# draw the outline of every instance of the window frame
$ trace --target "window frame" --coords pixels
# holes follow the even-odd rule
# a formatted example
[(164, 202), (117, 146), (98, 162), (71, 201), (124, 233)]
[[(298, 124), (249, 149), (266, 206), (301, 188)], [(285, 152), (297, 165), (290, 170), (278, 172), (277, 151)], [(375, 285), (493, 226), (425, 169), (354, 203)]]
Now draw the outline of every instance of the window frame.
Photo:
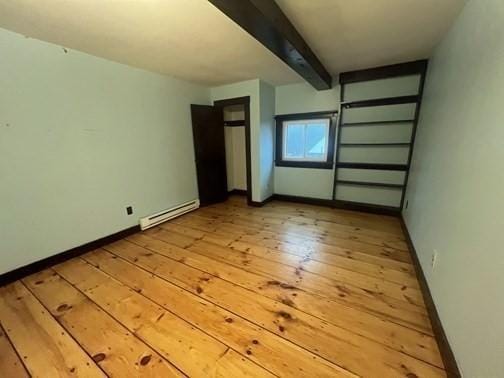
[[(326, 169), (333, 169), (334, 163), (334, 159), (336, 132), (336, 120), (338, 111), (334, 110), (335, 111), (327, 111), (306, 113), (302, 113), (278, 115), (275, 117), (276, 125), (276, 137), (275, 166), (286, 167), (311, 168)], [(292, 121), (315, 120), (319, 119), (323, 119), (329, 122), (329, 128), (327, 146), (327, 157), (325, 161), (315, 161), (291, 159), (284, 159), (284, 122)]]

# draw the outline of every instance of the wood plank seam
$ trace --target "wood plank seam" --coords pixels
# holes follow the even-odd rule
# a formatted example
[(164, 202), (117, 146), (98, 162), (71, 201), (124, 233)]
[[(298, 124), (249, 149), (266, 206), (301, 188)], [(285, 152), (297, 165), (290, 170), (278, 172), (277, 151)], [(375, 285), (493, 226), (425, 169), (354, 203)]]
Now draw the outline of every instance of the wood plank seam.
[[(84, 295), (88, 298), (106, 313), (113, 317), (117, 322), (123, 326), (128, 329), (144, 343), (154, 350), (157, 350), (157, 348), (145, 338), (138, 336), (138, 330), (131, 329), (130, 327), (119, 320), (105, 308), (101, 305), (95, 301), (85, 292), (88, 290), (81, 290), (80, 288), (73, 284), (57, 271), (56, 272), (62, 279), (66, 281)], [(95, 267), (80, 256), (78, 259), (91, 266), (94, 268), (98, 269), (110, 279), (118, 283), (127, 287), (127, 285), (125, 285), (120, 281), (111, 276), (104, 272), (100, 269)], [(184, 373), (184, 375), (189, 375), (181, 368), (176, 364), (165, 357), (161, 354), (168, 362)], [(138, 295), (143, 297), (149, 302), (155, 303), (154, 301), (144, 296), (141, 291), (133, 289)], [(186, 320), (182, 319), (169, 310), (165, 309), (178, 318), (185, 322), (189, 324)], [(205, 332), (203, 332), (217, 342), (221, 344), (221, 341), (216, 339)], [(227, 353), (230, 348), (228, 348), (222, 353), (221, 358)], [(202, 330), (198, 328), (200, 331)], [(254, 363), (253, 361), (250, 362)]]
[[(272, 337), (278, 337), (278, 335), (263, 327), (257, 323), (253, 323), (251, 320), (244, 317), (238, 313), (234, 312), (230, 309), (213, 302), (207, 298), (203, 298), (196, 294), (189, 291), (184, 287), (178, 284), (174, 281), (170, 281), (163, 277), (140, 266), (129, 261), (121, 256), (108, 251), (107, 252), (112, 254), (125, 263), (156, 277), (170, 285), (175, 286), (200, 300), (203, 300), (231, 314), (245, 322), (254, 324), (259, 327), (265, 332), (269, 333)], [(143, 291), (140, 291), (140, 294), (162, 307), (171, 312), (176, 316), (178, 316), (177, 314), (161, 303), (151, 298), (144, 295)], [(293, 342), (292, 340), (284, 339), (287, 342), (297, 346), (312, 355), (312, 352), (304, 347)], [(228, 345), (228, 349), (234, 350), (245, 358), (249, 358), (249, 355), (238, 350)], [(196, 324), (190, 323), (195, 327), (200, 329), (211, 337), (215, 337)], [(318, 355), (316, 356), (332, 364), (337, 365), (336, 363), (325, 358), (322, 356)], [(137, 289), (120, 280), (125, 285), (135, 290)], [(85, 256), (80, 257), (87, 261)], [(276, 374), (274, 372), (270, 371), (272, 374)], [(102, 271), (101, 267), (97, 267)], [(109, 273), (104, 271), (107, 275)]]
[[(203, 235), (200, 237), (195, 237), (195, 239), (203, 239), (207, 238), (213, 234), (218, 234), (220, 238), (226, 232), (230, 240), (227, 246), (234, 242), (238, 242), (242, 241), (259, 246), (266, 247), (264, 244), (259, 242), (259, 237), (254, 233), (244, 230), (240, 231), (238, 230), (227, 233), (225, 228), (223, 229), (219, 226), (211, 230), (203, 230), (202, 228), (198, 228), (198, 225), (190, 220), (192, 218), (187, 218), (172, 222), (175, 224), (161, 225), (161, 228), (165, 228), (176, 233), (181, 231), (173, 230), (173, 227), (188, 228), (196, 230), (207, 235)], [(273, 251), (292, 254), (290, 250), (300, 245), (278, 238), (278, 241), (265, 236), (260, 239), (266, 241), (271, 240), (271, 241), (275, 240), (275, 243), (285, 245), (285, 248), (276, 246), (273, 248), (269, 248)], [(301, 244), (305, 250), (302, 255), (301, 252), (296, 253), (297, 256), (303, 256), (315, 253), (314, 247)], [(245, 228), (241, 225), (237, 226), (235, 223), (221, 223), (229, 229), (234, 227)], [(335, 256), (346, 257), (339, 254), (324, 252), (324, 255)], [(355, 271), (346, 267), (337, 267), (349, 272), (353, 272)], [(346, 254), (347, 255), (352, 252), (345, 250)], [(312, 260), (319, 261), (315, 256)], [(414, 278), (413, 272), (411, 272), (411, 278)], [(410, 273), (402, 271), (405, 274)], [(347, 261), (350, 260), (347, 256)], [(362, 273), (358, 271), (356, 273)]]
[[(334, 269), (341, 270), (350, 274), (360, 274), (365, 275), (373, 279), (379, 279), (402, 288), (405, 286), (405, 282), (400, 284), (397, 282), (381, 277), (377, 277), (368, 273), (356, 271), (335, 265), (327, 264), (325, 262), (321, 262), (312, 256), (317, 253), (312, 249), (308, 249), (304, 255), (298, 254), (292, 254), (285, 250), (273, 249), (265, 247), (260, 244), (249, 239), (243, 239), (243, 236), (234, 237), (235, 235), (228, 237), (233, 240), (225, 244), (221, 244), (234, 249), (233, 246), (242, 243), (249, 244), (258, 247), (266, 248), (269, 252), (268, 255), (264, 256), (259, 255), (252, 252), (251, 253), (259, 258), (268, 260), (274, 262), (280, 262), (268, 257), (269, 255), (282, 254), (286, 254), (292, 256), (301, 257), (300, 263), (306, 263), (312, 261), (316, 261), (321, 264), (334, 266)], [(210, 232), (200, 231), (206, 235), (199, 237), (195, 237), (195, 241), (202, 240), (206, 241), (207, 238), (213, 236), (220, 237), (221, 235), (216, 232)], [(179, 232), (177, 231), (167, 225), (160, 225), (160, 227), (176, 234)], [(307, 270), (312, 273), (323, 277), (332, 278), (315, 271)], [(192, 228), (190, 224), (181, 224), (180, 228)], [(414, 285), (413, 289), (418, 289), (417, 285)], [(298, 267), (294, 265), (284, 264), (289, 266)], [(213, 242), (212, 240), (208, 240), (209, 244)], [(185, 248), (189, 248), (193, 245), (189, 245)], [(410, 279), (416, 279), (413, 275)], [(244, 243), (243, 240), (247, 240)], [(250, 247), (249, 249), (253, 251)]]
[[(106, 313), (95, 303), (79, 292), (77, 288), (51, 269), (49, 269), (25, 278), (24, 283), (32, 293), (45, 307), (53, 317), (79, 344), (98, 364), (104, 363), (103, 369), (105, 373), (113, 376), (135, 374), (148, 375), (151, 368), (156, 372), (161, 371), (164, 376), (180, 376), (182, 373), (154, 350), (150, 348), (135, 335), (122, 326), (117, 320)], [(72, 311), (82, 310), (81, 306), (92, 311), (84, 314), (89, 316), (98, 315), (100, 322), (96, 327), (85, 327), (79, 331), (79, 325), (72, 321)], [(114, 336), (123, 338), (119, 340), (115, 339), (116, 345), (109, 345), (106, 349), (104, 344), (92, 353), (89, 349), (94, 349), (88, 344), (86, 348), (94, 329), (101, 335), (107, 333), (109, 338)], [(117, 354), (124, 352), (126, 348), (125, 341), (129, 343), (126, 351), (133, 352), (135, 347), (138, 354), (134, 356), (135, 360), (127, 361), (125, 356)], [(44, 285), (55, 286), (59, 289), (58, 293), (44, 295)], [(109, 354), (114, 358), (121, 360), (121, 366), (109, 366)], [(65, 291), (65, 285), (76, 293), (77, 297), (71, 297), (71, 292)], [(62, 303), (58, 296), (63, 293), (69, 296)], [(113, 370), (117, 367), (118, 369), (127, 367), (129, 374), (123, 370), (119, 373)], [(59, 304), (56, 309), (51, 309), (51, 300)], [(110, 328), (102, 329), (105, 325)], [(122, 333), (126, 331), (126, 337)], [(94, 317), (92, 320), (97, 321)]]
[[(101, 271), (112, 279), (116, 280), (122, 284), (136, 291), (139, 295), (163, 308), (175, 316), (185, 321), (217, 341), (222, 342), (222, 340), (218, 340), (204, 329), (196, 325), (191, 323), (185, 319), (181, 318), (177, 314), (167, 307), (151, 298), (147, 297), (142, 291), (130, 286), (119, 280), (111, 276), (106, 272), (98, 266), (96, 268)], [(236, 350), (228, 345), (227, 346), (227, 350), (222, 354), (226, 354), (229, 350), (233, 350), (247, 359), (249, 357), (247, 355), (243, 355), (240, 351)], [(85, 255), (78, 258), (80, 258), (88, 264), (91, 264), (85, 259)], [(134, 265), (138, 268), (144, 270), (139, 265)], [(154, 275), (156, 273), (147, 272)], [(251, 360), (253, 363), (257, 364), (255, 361)], [(271, 374), (275, 375), (273, 372), (269, 371)], [(122, 259), (119, 255), (118, 257)], [(157, 276), (161, 279), (163, 278)], [(127, 262), (127, 260), (123, 260)], [(227, 311), (229, 310), (223, 309)]]
[[(296, 273), (300, 277), (300, 281), (303, 279), (302, 274), (296, 272), (302, 272), (306, 275), (314, 275), (313, 279), (318, 279), (320, 282), (327, 281), (328, 284), (341, 285), (352, 288), (358, 291), (362, 290), (371, 295), (376, 296), (404, 301), (421, 308), (425, 308), (423, 304), (419, 290), (412, 289), (408, 290), (408, 286), (393, 284), (389, 289), (396, 289), (397, 296), (393, 296), (386, 293), (384, 289), (377, 286), (360, 284), (363, 286), (360, 286), (352, 282), (346, 281), (341, 278), (332, 277), (328, 277), (320, 274), (314, 273), (299, 265), (290, 265), (264, 258), (254, 256), (259, 263), (265, 260), (271, 264), (269, 265), (280, 265), (287, 268), (294, 268)], [(252, 268), (253, 264), (242, 264), (246, 267), (242, 267), (239, 263), (234, 262), (234, 260), (227, 261), (223, 258), (214, 257), (215, 259), (244, 269), (253, 273), (264, 274), (270, 274), (266, 271), (259, 269), (257, 272)], [(195, 242), (184, 249), (187, 249), (199, 253), (200, 253), (197, 247), (202, 244)], [(236, 250), (230, 249), (231, 254), (238, 252)], [(222, 248), (222, 247), (216, 244), (215, 246)], [(413, 290), (413, 294), (408, 292)], [(238, 256), (231, 256), (232, 258)]]
[[(91, 301), (99, 308), (111, 317), (115, 319), (120, 325), (127, 329), (136, 337), (142, 342), (149, 347), (154, 350), (156, 350), (156, 348), (143, 338), (139, 337), (135, 330), (129, 328), (127, 325), (120, 321), (115, 317), (105, 308), (98, 303), (95, 302), (92, 298), (88, 296), (84, 290), (82, 290), (73, 284), (57, 271), (54, 272), (63, 280), (73, 287), (83, 295)], [(181, 370), (177, 365), (167, 359), (164, 355), (160, 353), (162, 358), (168, 362), (169, 364), (173, 366), (187, 376), (188, 375)], [(82, 258), (78, 257), (80, 259)]]
[[(26, 373), (26, 376), (29, 376), (28, 370), (24, 362), (14, 344), (8, 335), (0, 320), (0, 333), (5, 337), (6, 341), (10, 346), (12, 350), (15, 354), (17, 357), (20, 364), (21, 368), (23, 368)], [(2, 354), (6, 353), (2, 350)], [(0, 359), (2, 358), (1, 356)]]
[[(151, 251), (156, 254), (158, 253), (155, 250), (151, 249), (148, 250)], [(236, 285), (236, 283), (233, 283), (229, 281), (226, 281), (232, 284)], [(113, 253), (117, 255), (118, 256), (120, 256), (116, 254), (115, 251), (110, 251)], [(169, 258), (163, 255), (160, 256), (167, 258)], [(216, 278), (221, 279), (223, 279), (218, 277), (218, 276), (215, 276)], [(174, 261), (176, 261), (175, 259)], [(210, 272), (209, 274), (211, 274)], [(106, 247), (105, 248), (106, 250)]]
[[(180, 225), (180, 227), (186, 227), (201, 231), (210, 233), (223, 232), (225, 231), (221, 227), (234, 228), (249, 228), (236, 223), (237, 222), (233, 220), (222, 222), (212, 231), (205, 231), (201, 229), (198, 229), (197, 224), (189, 221), (185, 221), (183, 217), (181, 220), (175, 220), (175, 222), (168, 224), (172, 226), (176, 225)], [(259, 233), (258, 231), (252, 232), (250, 228), (249, 231), (245, 230), (232, 232), (233, 235), (237, 235), (235, 241), (241, 237), (246, 236), (255, 236)], [(291, 241), (278, 238), (279, 242), (295, 247), (297, 244), (291, 242)], [(306, 247), (311, 251), (313, 250), (313, 247)], [(168, 226), (166, 225), (160, 225), (162, 228)], [(268, 225), (265, 225), (265, 229), (267, 230)], [(412, 270), (411, 272), (412, 277), (414, 277)], [(344, 268), (343, 269), (351, 270), (352, 269)], [(287, 249), (286, 253), (290, 253)], [(304, 234), (302, 238), (306, 237)], [(347, 252), (351, 252), (348, 249)]]
[[(132, 335), (139, 339), (139, 340), (150, 348), (156, 351), (156, 348), (147, 341), (139, 337), (134, 331), (130, 329), (123, 323), (117, 319), (104, 308), (100, 304), (96, 303), (93, 299), (86, 295), (85, 291), (82, 290), (73, 284), (57, 271), (53, 271), (63, 280), (73, 287), (80, 293), (90, 300), (93, 303), (101, 310), (116, 321), (122, 326), (130, 331)], [(173, 366), (183, 374), (186, 375), (184, 372), (160, 353), (161, 357), (168, 363)], [(80, 259), (82, 257), (76, 257)]]
[(202, 208), (200, 211), (192, 214), (199, 216), (205, 216), (205, 214), (212, 216), (241, 217), (244, 215), (262, 218), (261, 220), (264, 221), (270, 220), (269, 224), (284, 224), (281, 222), (288, 222), (298, 226), (315, 225), (320, 225), (320, 223), (327, 222), (331, 223), (332, 228), (329, 230), (333, 234), (342, 233), (341, 228), (346, 228), (345, 232), (349, 232), (356, 235), (367, 236), (376, 236), (376, 233), (380, 233), (380, 237), (388, 236), (386, 240), (393, 240), (392, 237), (397, 238), (404, 242), (406, 240), (399, 234), (391, 234), (385, 231), (378, 231), (361, 225), (357, 226), (353, 226), (347, 221), (340, 224), (338, 219), (325, 219), (319, 218), (320, 214), (317, 216), (311, 216), (305, 212), (294, 213), (285, 215), (278, 214), (273, 211), (268, 206), (258, 209), (243, 208), (230, 205), (231, 206), (215, 207), (217, 206)]
[[(277, 279), (277, 278), (267, 274), (258, 272), (251, 272), (245, 269), (242, 269), (245, 271), (250, 272), (248, 273), (259, 275), (267, 279)], [(326, 297), (332, 300), (334, 300), (341, 303), (341, 299), (334, 297)], [(306, 290), (312, 294), (321, 295), (325, 293), (315, 292), (310, 290)], [(220, 261), (218, 262), (234, 267), (236, 267), (234, 265), (228, 262)], [(397, 323), (397, 319), (396, 321), (389, 319), (387, 319), (403, 326), (405, 325), (401, 323)], [(376, 299), (371, 296), (370, 297), (368, 292), (368, 299), (372, 299), (370, 298)], [(377, 315), (373, 312), (370, 312), (370, 314)], [(359, 307), (358, 309), (362, 310), (364, 309)], [(403, 303), (408, 304), (407, 302), (403, 302)], [(377, 302), (382, 302), (382, 300), (381, 300)], [(199, 253), (195, 252), (193, 252), (197, 254)], [(416, 307), (420, 308), (421, 307), (415, 306)], [(349, 305), (346, 301), (347, 305)], [(152, 251), (155, 252), (157, 251)], [(194, 251), (189, 251), (192, 252)], [(355, 306), (350, 306), (353, 307)]]
[[(186, 217), (183, 217), (179, 219), (176, 219), (172, 222), (179, 224), (186, 224), (183, 222), (187, 222), (187, 218), (191, 219), (191, 217), (195, 218), (202, 217), (201, 212), (199, 213), (191, 214)], [(232, 219), (228, 222), (234, 225), (234, 226), (243, 227), (242, 223), (245, 222), (250, 222), (250, 217), (248, 217), (246, 221), (242, 219)], [(276, 226), (273, 224), (268, 224), (267, 221), (262, 218), (262, 223), (266, 225), (259, 228), (266, 228), (266, 226), (270, 228)], [(381, 255), (379, 256), (375, 254), (370, 254), (376, 258), (380, 257), (382, 259), (389, 259), (390, 257), (386, 255)], [(369, 253), (362, 251), (354, 251), (352, 252), (360, 254), (369, 255)], [(207, 222), (215, 222), (216, 220), (207, 218)], [(281, 240), (286, 243), (291, 244), (291, 242)], [(346, 249), (339, 246), (333, 246), (342, 249)], [(411, 262), (408, 262), (408, 265), (412, 268)], [(402, 252), (405, 255), (409, 254), (405, 251)], [(313, 241), (314, 242), (311, 244), (318, 243), (318, 241)], [(257, 228), (257, 223), (253, 226)], [(346, 250), (349, 251), (348, 247)]]
[[(366, 310), (359, 307), (357, 307), (353, 306), (346, 302), (341, 302), (335, 301), (338, 303), (361, 311)], [(255, 272), (249, 272), (243, 269), (245, 272), (271, 280), (272, 277), (271, 277), (267, 275), (261, 275)], [(222, 261), (214, 260), (219, 262), (220, 263), (228, 265), (232, 267), (237, 268), (237, 267)], [(318, 293), (314, 293), (309, 291), (306, 291), (311, 295), (319, 297), (320, 296)], [(404, 326), (404, 324), (400, 323), (394, 322), (393, 319), (386, 319), (389, 321), (396, 323), (399, 325)], [(379, 316), (373, 312), (365, 311), (369, 314), (373, 316)], [(150, 249), (153, 252), (157, 252), (147, 247), (144, 248)], [(212, 259), (213, 258), (209, 257), (203, 256), (206, 258)], [(334, 301), (333, 297), (328, 299)], [(159, 240), (161, 241), (166, 243), (167, 242), (163, 240)], [(424, 332), (425, 334), (425, 332), (421, 330), (417, 331)], [(196, 253), (197, 252), (189, 251), (190, 252)], [(263, 295), (263, 292), (259, 294)], [(430, 333), (426, 333), (426, 334), (430, 335)], [(225, 278), (219, 277), (220, 278), (224, 279)], [(183, 263), (186, 265), (188, 264)], [(227, 281), (230, 282), (232, 281)]]
[[(400, 241), (400, 247), (387, 244), (387, 241), (383, 240), (374, 240), (376, 237), (362, 233), (358, 233), (353, 230), (340, 231), (336, 229), (337, 230), (331, 230), (331, 235), (326, 235), (343, 240), (355, 240), (365, 244), (375, 245), (392, 248), (407, 252), (407, 246), (404, 239), (398, 240), (400, 239), (394, 240), (390, 238), (388, 242), (394, 241), (396, 242)], [(215, 208), (204, 208), (200, 211), (190, 215), (207, 217), (211, 217), (216, 220), (225, 217), (226, 220), (230, 217), (235, 218), (240, 218), (244, 214), (260, 214), (256, 216), (262, 217), (262, 221), (267, 221), (269, 217), (275, 217), (264, 211), (258, 211), (252, 212), (248, 209), (244, 212), (237, 212), (230, 214), (224, 214), (214, 207)], [(297, 226), (298, 230), (302, 226), (306, 226), (299, 217), (292, 216), (294, 217), (278, 218), (281, 222), (280, 224), (270, 223), (273, 226), (281, 227), (287, 223), (287, 225)], [(342, 233), (348, 233), (355, 236), (353, 237), (346, 237), (342, 236)], [(358, 238), (365, 238), (363, 240)], [(315, 220), (315, 226), (317, 221)]]
[(61, 327), (63, 330), (64, 328), (66, 332), (69, 336), (80, 348), (94, 363), (97, 367), (97, 368), (101, 370), (105, 376), (109, 376), (103, 368), (95, 361), (94, 356), (90, 355), (85, 349), (81, 347), (80, 342), (69, 332), (65, 328), (51, 313), (50, 309), (46, 307), (44, 303), (42, 303), (28, 286), (23, 281), (19, 281), (30, 293), (35, 299), (46, 311)]
[(18, 345), (26, 367), (30, 375), (41, 376), (75, 376), (102, 377), (107, 376), (80, 347), (75, 341), (46, 310), (43, 306), (19, 280), (1, 289), (0, 304), (0, 316), (13, 343)]

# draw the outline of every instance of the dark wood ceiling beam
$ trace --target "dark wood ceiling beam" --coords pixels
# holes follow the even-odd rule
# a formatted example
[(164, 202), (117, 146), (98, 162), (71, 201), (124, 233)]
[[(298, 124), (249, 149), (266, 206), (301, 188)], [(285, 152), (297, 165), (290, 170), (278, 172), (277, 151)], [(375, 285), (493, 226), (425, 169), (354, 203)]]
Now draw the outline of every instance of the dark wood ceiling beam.
[(329, 89), (333, 86), (331, 76), (308, 45), (283, 12), (275, 1), (271, 0), (208, 0), (215, 6), (292, 68), (314, 87), (319, 90)]

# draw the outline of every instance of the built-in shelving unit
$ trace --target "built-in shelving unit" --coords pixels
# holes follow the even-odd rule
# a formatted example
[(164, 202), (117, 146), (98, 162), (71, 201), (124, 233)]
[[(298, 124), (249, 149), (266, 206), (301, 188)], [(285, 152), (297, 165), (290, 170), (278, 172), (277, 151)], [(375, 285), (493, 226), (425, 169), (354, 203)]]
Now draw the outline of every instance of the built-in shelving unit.
[(413, 62), (340, 74), (341, 101), (336, 153), (336, 167), (333, 191), (333, 201), (342, 207), (355, 208), (367, 208), (374, 211), (398, 212), (402, 209), (405, 195), (426, 71), (427, 60)]

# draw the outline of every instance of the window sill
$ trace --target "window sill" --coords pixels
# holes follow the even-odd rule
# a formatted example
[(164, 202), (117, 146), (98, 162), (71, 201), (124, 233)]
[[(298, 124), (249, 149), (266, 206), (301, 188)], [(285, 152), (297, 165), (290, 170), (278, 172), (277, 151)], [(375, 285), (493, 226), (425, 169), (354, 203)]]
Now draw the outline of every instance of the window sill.
[(333, 169), (333, 163), (331, 162), (321, 162), (299, 161), (276, 161), (274, 166), (283, 167), (305, 168), (327, 169)]

